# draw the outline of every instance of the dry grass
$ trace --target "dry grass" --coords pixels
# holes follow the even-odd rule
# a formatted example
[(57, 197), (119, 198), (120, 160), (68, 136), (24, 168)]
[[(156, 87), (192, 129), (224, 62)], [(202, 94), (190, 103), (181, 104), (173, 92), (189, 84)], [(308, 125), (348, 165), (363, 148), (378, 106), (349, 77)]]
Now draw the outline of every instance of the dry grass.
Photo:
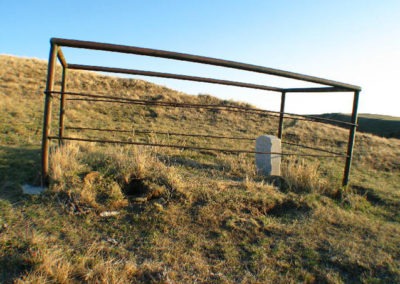
[[(51, 153), (51, 182), (48, 192), (39, 196), (21, 195), (20, 184), (33, 181), (38, 172), (41, 120), (46, 62), (0, 55), (0, 282), (33, 283), (261, 283), (396, 283), (400, 282), (399, 226), (400, 218), (398, 211), (400, 178), (399, 169), (400, 142), (395, 139), (384, 139), (365, 134), (358, 135), (351, 187), (346, 193), (340, 190), (342, 160), (284, 160), (282, 180), (271, 180), (256, 174), (253, 156), (170, 149), (67, 143), (61, 147), (54, 144)], [(68, 101), (66, 125), (140, 130), (145, 128), (150, 130), (252, 137), (275, 133), (277, 120), (273, 118), (220, 111), (157, 108)], [(206, 95), (190, 96), (142, 81), (103, 76), (82, 72), (72, 72), (68, 82), (68, 90), (86, 91), (140, 98), (181, 102), (235, 104)], [(334, 151), (344, 151), (347, 131), (333, 126), (288, 120), (285, 124), (285, 140), (314, 146), (318, 145)], [(254, 149), (253, 141), (200, 139), (168, 135), (116, 134), (67, 130), (67, 135), (133, 141), (248, 149)], [(55, 98), (54, 103), (54, 119), (58, 105)], [(290, 146), (289, 151), (305, 151)]]
[(188, 195), (182, 190), (183, 183), (180, 177), (173, 168), (167, 167), (156, 158), (155, 154), (142, 147), (100, 147), (92, 145), (79, 145), (75, 143), (65, 143), (64, 145), (55, 149), (51, 154), (50, 175), (51, 191), (63, 197), (62, 201), (71, 209), (80, 211), (93, 209), (98, 212), (119, 209), (127, 206), (128, 201), (124, 194), (135, 195), (138, 200), (148, 200), (156, 198), (163, 198), (166, 202), (175, 197), (183, 197)]
[(52, 157), (50, 161), (50, 174), (53, 182), (63, 183), (70, 178), (76, 175), (83, 170), (83, 165), (79, 163), (78, 159), (78, 155), (81, 147), (77, 144), (68, 143), (65, 147), (58, 147), (52, 151)]
[(289, 158), (285, 163), (282, 170), (282, 176), (284, 179), (289, 191), (291, 191), (299, 193), (303, 192), (308, 193), (321, 193), (323, 194), (330, 190), (330, 188), (336, 186), (329, 183), (327, 179), (323, 177), (323, 176), (319, 170), (319, 164), (307, 162), (303, 159), (299, 160), (293, 158)]
[(19, 279), (16, 279), (15, 283), (65, 283), (78, 282), (101, 283), (127, 283), (132, 282), (138, 274), (138, 269), (134, 260), (116, 260), (109, 255), (109, 248), (101, 243), (94, 243), (87, 247), (85, 254), (77, 257), (70, 254), (65, 255), (65, 251), (55, 246), (49, 248), (49, 238), (40, 234), (33, 230), (30, 234), (29, 238), (25, 240), (28, 246), (25, 256), (32, 266), (30, 271)]

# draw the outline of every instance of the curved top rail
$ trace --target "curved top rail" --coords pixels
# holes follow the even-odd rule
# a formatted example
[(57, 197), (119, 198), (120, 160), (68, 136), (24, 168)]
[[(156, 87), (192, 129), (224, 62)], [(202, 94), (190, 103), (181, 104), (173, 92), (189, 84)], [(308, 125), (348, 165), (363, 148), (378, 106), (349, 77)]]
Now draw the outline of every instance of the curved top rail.
[(188, 54), (168, 51), (130, 46), (86, 41), (57, 38), (51, 38), (51, 44), (69, 47), (116, 52), (141, 55), (178, 60), (206, 64), (254, 72), (277, 76), (309, 82), (357, 91), (361, 91), (361, 87), (354, 85), (321, 78), (287, 71), (271, 68), (255, 65), (220, 59), (202, 56)]

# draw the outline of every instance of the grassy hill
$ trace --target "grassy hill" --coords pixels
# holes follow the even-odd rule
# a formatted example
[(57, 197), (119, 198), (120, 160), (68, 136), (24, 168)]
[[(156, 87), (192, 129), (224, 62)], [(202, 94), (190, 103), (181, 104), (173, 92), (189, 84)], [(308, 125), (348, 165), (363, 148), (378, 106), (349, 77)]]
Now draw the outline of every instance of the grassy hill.
[[(400, 283), (400, 217), (398, 208), (400, 200), (400, 141), (358, 133), (350, 189), (340, 188), (343, 160), (305, 157), (284, 158), (281, 179), (275, 180), (256, 175), (253, 155), (163, 148), (69, 142), (62, 147), (52, 144), (49, 189), (39, 196), (23, 195), (22, 184), (38, 182), (43, 101), (47, 62), (1, 55), (0, 60), (0, 278), (5, 283), (43, 282), (58, 283), (84, 282), (95, 283), (281, 283), (296, 282), (319, 283)], [(66, 113), (66, 136), (90, 138), (241, 149), (254, 149), (254, 138), (260, 134), (276, 134), (277, 118), (250, 111), (246, 113), (212, 109), (167, 108), (100, 102), (68, 101)], [(158, 101), (239, 106), (250, 106), (217, 99), (209, 95), (191, 96), (140, 80), (111, 77), (85, 72), (70, 72), (67, 90)], [(347, 130), (331, 125), (286, 119), (284, 141), (320, 147), (333, 151), (345, 151)], [(249, 139), (236, 140), (173, 135), (173, 133), (244, 137)], [(76, 129), (80, 127), (121, 129), (127, 132), (111, 132)], [(284, 145), (285, 151), (315, 152), (294, 146)], [(55, 123), (58, 104), (55, 96), (53, 119)], [(54, 123), (52, 127), (54, 133), (58, 126)]]
[[(369, 133), (382, 137), (391, 138), (395, 138), (400, 139), (400, 117), (396, 117), (383, 115), (369, 114), (360, 114), (358, 121), (358, 131), (362, 132)], [(315, 116), (345, 121), (350, 121), (350, 115), (346, 114), (338, 113), (328, 113), (330, 114), (314, 115)]]

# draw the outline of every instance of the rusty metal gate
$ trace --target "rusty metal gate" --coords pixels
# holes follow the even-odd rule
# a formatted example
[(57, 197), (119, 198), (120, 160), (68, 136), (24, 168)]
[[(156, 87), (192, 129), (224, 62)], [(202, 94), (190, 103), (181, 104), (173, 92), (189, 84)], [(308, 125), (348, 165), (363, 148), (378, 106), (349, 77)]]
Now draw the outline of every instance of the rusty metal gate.
[[(64, 135), (64, 117), (66, 98), (71, 96), (71, 100), (81, 100), (111, 102), (126, 104), (145, 105), (185, 108), (198, 108), (262, 114), (275, 117), (279, 119), (277, 135), (282, 140), (283, 134), (283, 125), (284, 119), (306, 120), (320, 122), (333, 122), (349, 129), (349, 133), (346, 153), (340, 153), (314, 147), (283, 141), (282, 143), (324, 152), (324, 155), (319, 155), (295, 153), (278, 153), (282, 155), (309, 156), (322, 157), (343, 157), (345, 161), (342, 185), (347, 186), (349, 182), (350, 170), (352, 161), (355, 136), (357, 125), (357, 114), (359, 95), (362, 88), (358, 86), (296, 73), (254, 65), (207, 57), (146, 48), (67, 39), (52, 38), (48, 66), (48, 70), (46, 87), (42, 143), (42, 167), (41, 176), (42, 184), (47, 184), (48, 180), (50, 140), (57, 140), (61, 141), (68, 140), (107, 143), (128, 144), (185, 149), (191, 149), (240, 153), (259, 153), (255, 151), (244, 149), (240, 150), (165, 144), (115, 140), (93, 139), (70, 137)], [(86, 93), (70, 92), (66, 91), (66, 78), (68, 69), (95, 71), (166, 78), (242, 87), (281, 93), (280, 111), (262, 110), (240, 106), (224, 105), (179, 103), (135, 99)], [(62, 47), (66, 47), (140, 55), (205, 64), (254, 72), (324, 85), (323, 87), (292, 88), (284, 88), (211, 78), (140, 70), (94, 66), (67, 63), (62, 51)], [(323, 92), (348, 92), (353, 94), (353, 100), (352, 113), (350, 122), (336, 120), (312, 116), (306, 116), (285, 112), (286, 93), (321, 93)], [(50, 132), (52, 99), (55, 95), (59, 95), (60, 106), (58, 126), (59, 130), (57, 135), (52, 136)], [(231, 137), (215, 135), (207, 135), (180, 133), (145, 131), (141, 132), (198, 137), (256, 140), (245, 137)], [(57, 57), (62, 66), (61, 90), (54, 90), (55, 74)], [(130, 130), (105, 129), (78, 127), (72, 127), (68, 129), (125, 132)]]

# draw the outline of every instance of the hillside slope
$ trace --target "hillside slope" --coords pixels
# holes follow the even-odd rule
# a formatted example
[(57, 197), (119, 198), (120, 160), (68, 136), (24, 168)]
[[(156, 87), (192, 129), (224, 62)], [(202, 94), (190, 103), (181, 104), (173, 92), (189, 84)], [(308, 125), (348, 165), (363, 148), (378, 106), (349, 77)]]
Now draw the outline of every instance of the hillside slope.
[[(358, 125), (358, 131), (366, 133), (370, 133), (382, 137), (391, 138), (395, 138), (400, 139), (400, 117), (395, 117), (383, 115), (369, 114), (359, 114)], [(350, 115), (346, 114), (338, 113), (327, 113), (329, 114), (316, 115), (312, 115), (321, 117), (345, 121), (350, 121)]]
[[(71, 142), (59, 148), (54, 142), (51, 154), (51, 183), (49, 189), (39, 196), (23, 195), (21, 187), (24, 183), (36, 183), (39, 172), (41, 129), (46, 62), (0, 55), (0, 253), (2, 282), (172, 283), (258, 283), (306, 282), (311, 283), (400, 282), (400, 217), (398, 209), (400, 198), (400, 140), (357, 134), (351, 188), (345, 191), (340, 186), (343, 163), (342, 159), (285, 158), (282, 168), (283, 176), (278, 181), (256, 175), (253, 155), (163, 148), (107, 145)], [(166, 108), (103, 102), (67, 101), (66, 120), (66, 136), (204, 147), (254, 149), (253, 138), (259, 135), (276, 133), (277, 118), (249, 111), (245, 113), (211, 109)], [(156, 101), (239, 106), (245, 105), (206, 96), (191, 96), (140, 80), (116, 78), (84, 72), (70, 72), (67, 90)], [(331, 125), (286, 119), (284, 141), (320, 147), (333, 151), (345, 151), (347, 131)], [(237, 140), (173, 135), (175, 133), (242, 137), (250, 139)], [(55, 96), (53, 133), (57, 134), (57, 96)], [(127, 132), (111, 132), (77, 129), (77, 128), (118, 129)], [(316, 152), (285, 144), (286, 151)]]

